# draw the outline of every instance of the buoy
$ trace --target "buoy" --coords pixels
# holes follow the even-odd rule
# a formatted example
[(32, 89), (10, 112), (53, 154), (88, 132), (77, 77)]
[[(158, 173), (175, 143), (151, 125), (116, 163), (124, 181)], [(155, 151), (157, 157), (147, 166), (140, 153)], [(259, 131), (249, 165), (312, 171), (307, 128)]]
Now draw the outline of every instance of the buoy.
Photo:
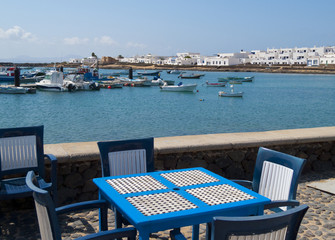
[(109, 84), (108, 89), (111, 89), (111, 86)]
[(199, 90), (196, 91), (199, 92)]

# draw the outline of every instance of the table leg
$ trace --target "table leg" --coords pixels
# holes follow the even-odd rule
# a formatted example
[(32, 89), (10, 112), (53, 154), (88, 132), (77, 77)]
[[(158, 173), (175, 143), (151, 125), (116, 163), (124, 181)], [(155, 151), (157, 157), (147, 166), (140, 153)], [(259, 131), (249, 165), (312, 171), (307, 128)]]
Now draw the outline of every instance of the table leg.
[(192, 240), (199, 240), (199, 224), (195, 225), (193, 225), (192, 234)]
[(140, 231), (139, 232), (139, 240), (149, 240), (150, 234), (151, 233)]

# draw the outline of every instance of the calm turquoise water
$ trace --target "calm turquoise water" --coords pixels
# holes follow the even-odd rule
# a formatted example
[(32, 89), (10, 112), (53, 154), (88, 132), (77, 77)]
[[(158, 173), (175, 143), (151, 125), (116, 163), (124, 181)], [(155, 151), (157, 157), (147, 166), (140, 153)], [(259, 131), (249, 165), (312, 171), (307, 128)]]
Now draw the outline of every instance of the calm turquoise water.
[[(237, 73), (205, 72), (205, 76), (200, 79), (181, 79), (185, 83), (198, 83), (198, 93), (192, 93), (161, 92), (159, 87), (138, 88), (126, 87), (122, 89), (101, 89), (101, 91), (65, 93), (43, 92), (39, 91), (35, 94), (17, 95), (0, 95), (1, 102), (0, 109), (2, 116), (0, 122), (0, 128), (40, 125), (45, 125), (45, 143), (79, 142), (138, 138), (205, 134), (218, 133), (259, 131), (317, 127), (335, 125), (335, 75), (307, 75), (248, 73)], [(217, 78), (227, 76), (255, 76), (254, 82), (235, 86), (235, 91), (244, 91), (244, 98), (226, 98), (218, 97), (218, 91), (228, 88), (207, 87), (202, 85), (206, 81), (215, 82)], [(161, 78), (179, 81), (176, 75), (171, 75), (163, 71)], [(113, 70), (103, 70), (100, 72), (108, 72)]]

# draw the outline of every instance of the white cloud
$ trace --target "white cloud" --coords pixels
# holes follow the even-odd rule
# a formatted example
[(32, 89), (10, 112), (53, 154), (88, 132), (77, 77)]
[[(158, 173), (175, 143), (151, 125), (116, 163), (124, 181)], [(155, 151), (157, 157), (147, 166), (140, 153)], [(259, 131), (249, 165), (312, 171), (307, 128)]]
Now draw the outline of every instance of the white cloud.
[(19, 26), (15, 26), (4, 31), (1, 27), (0, 30), (0, 39), (11, 40), (18, 41), (22, 40), (29, 41), (35, 41), (38, 39), (31, 33), (26, 31), (20, 27)]
[(76, 45), (85, 44), (89, 42), (89, 39), (87, 38), (83, 38), (73, 37), (71, 38), (66, 38), (63, 40), (64, 44), (71, 45)]
[(146, 45), (144, 44), (138, 43), (128, 42), (127, 45), (127, 47), (138, 48), (142, 49), (146, 48)]
[(108, 36), (103, 36), (99, 38), (95, 38), (95, 42), (106, 45), (117, 45), (117, 42), (110, 37)]

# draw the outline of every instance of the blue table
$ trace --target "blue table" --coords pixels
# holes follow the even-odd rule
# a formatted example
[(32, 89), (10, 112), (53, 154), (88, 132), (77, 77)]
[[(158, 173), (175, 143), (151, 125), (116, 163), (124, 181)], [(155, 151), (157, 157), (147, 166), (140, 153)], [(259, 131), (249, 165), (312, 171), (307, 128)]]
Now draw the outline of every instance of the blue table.
[[(121, 214), (139, 231), (139, 239), (149, 239), (150, 233), (187, 226), (210, 222), (214, 216), (243, 216), (263, 214), (264, 204), (270, 203), (270, 200), (248, 189), (203, 168), (190, 168), (186, 169), (154, 172), (138, 174), (99, 178), (93, 179), (94, 183), (98, 186), (99, 190), (100, 198), (105, 199), (111, 203), (116, 209)], [(199, 233), (193, 237), (197, 240)]]

